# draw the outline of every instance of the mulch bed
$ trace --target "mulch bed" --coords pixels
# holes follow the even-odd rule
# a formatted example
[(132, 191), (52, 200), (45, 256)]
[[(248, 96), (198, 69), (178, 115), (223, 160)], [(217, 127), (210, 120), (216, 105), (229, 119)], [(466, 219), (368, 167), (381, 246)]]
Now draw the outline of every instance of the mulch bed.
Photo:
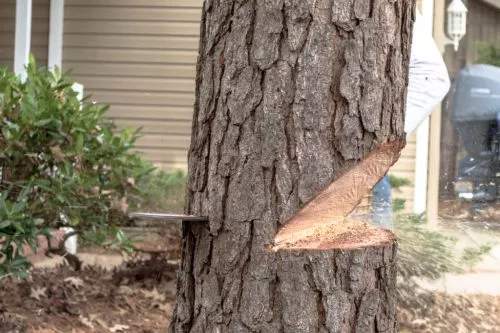
[(62, 332), (66, 333), (95, 332), (118, 332), (147, 333), (166, 332), (171, 314), (175, 293), (175, 277), (177, 265), (158, 258), (139, 261), (133, 261), (113, 271), (106, 270), (102, 268), (89, 266), (80, 271), (76, 272), (65, 265), (47, 269), (35, 269), (28, 281), (4, 280), (0, 287), (0, 333), (37, 333)]
[(500, 296), (488, 295), (453, 295), (437, 292), (426, 292), (416, 293), (415, 290), (408, 290), (409, 296), (404, 299), (399, 301), (398, 319), (401, 332), (422, 333), (500, 333)]
[(449, 200), (445, 201), (441, 201), (439, 204), (439, 216), (444, 219), (456, 222), (456, 221), (460, 221), (475, 222), (473, 221), (481, 222), (500, 223), (500, 202), (491, 203), (487, 204), (484, 208), (478, 211), (476, 215), (472, 216), (471, 211), (472, 206), (470, 202), (463, 201), (459, 200)]
[[(160, 237), (149, 237), (141, 244), (144, 248), (156, 251), (167, 248), (169, 256), (140, 256), (134, 260), (127, 261), (117, 268), (113, 270), (92, 266), (87, 266), (77, 273), (65, 265), (45, 269), (39, 268), (33, 270), (30, 278), (26, 281), (14, 281), (7, 278), (0, 282), (0, 333), (81, 333), (85, 332), (106, 333), (147, 333), (166, 332), (175, 300), (175, 280), (177, 264), (169, 260), (178, 258), (179, 253), (171, 249), (178, 249), (180, 233), (176, 230), (171, 230)], [(472, 295), (454, 296), (441, 293), (419, 292), (399, 286), (399, 316), (400, 332), (411, 333), (500, 333), (500, 297), (489, 295)], [(168, 239), (167, 244), (159, 245), (164, 239)], [(102, 251), (85, 251), (93, 252), (105, 255)]]

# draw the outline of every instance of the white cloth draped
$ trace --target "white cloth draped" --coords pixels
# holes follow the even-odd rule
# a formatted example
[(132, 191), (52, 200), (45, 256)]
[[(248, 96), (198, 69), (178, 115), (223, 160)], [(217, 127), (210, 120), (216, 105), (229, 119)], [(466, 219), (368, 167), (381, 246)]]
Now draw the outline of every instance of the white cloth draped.
[(422, 27), (423, 22), (421, 14), (417, 11), (414, 25), (409, 70), (409, 77), (405, 121), (405, 131), (408, 136), (412, 134), (418, 127), (432, 112), (448, 93), (450, 86), (448, 71), (441, 54), (432, 36), (426, 32), (427, 30)]

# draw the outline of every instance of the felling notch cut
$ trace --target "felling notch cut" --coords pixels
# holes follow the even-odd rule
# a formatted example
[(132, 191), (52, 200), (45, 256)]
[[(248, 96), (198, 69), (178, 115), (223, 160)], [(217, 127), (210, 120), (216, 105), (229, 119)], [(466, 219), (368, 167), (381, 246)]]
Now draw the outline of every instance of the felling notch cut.
[(342, 223), (348, 214), (353, 211), (363, 198), (384, 176), (399, 158), (400, 154), (406, 143), (404, 139), (400, 139), (381, 144), (377, 147), (358, 163), (351, 167), (327, 187), (310, 200), (301, 210), (285, 223), (276, 235), (273, 249), (277, 250), (287, 247), (294, 247), (317, 248), (321, 246), (321, 234), (328, 234), (328, 229), (337, 224)]

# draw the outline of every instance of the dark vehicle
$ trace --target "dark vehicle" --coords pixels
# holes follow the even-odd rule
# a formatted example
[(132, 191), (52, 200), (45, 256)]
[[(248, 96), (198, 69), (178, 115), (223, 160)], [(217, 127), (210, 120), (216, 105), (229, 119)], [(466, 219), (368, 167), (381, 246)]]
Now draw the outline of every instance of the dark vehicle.
[(455, 125), (460, 136), (464, 151), (458, 165), (458, 176), (455, 183), (455, 191), (459, 198), (472, 201), (473, 207), (478, 208), (487, 203), (498, 200), (500, 195), (500, 68), (488, 65), (473, 65), (460, 71), (457, 77), (452, 97), (451, 120)]

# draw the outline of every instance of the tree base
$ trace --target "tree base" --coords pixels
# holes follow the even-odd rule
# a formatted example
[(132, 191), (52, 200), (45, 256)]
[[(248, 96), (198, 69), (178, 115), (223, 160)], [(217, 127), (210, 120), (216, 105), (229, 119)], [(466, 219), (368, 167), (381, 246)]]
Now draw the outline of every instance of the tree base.
[(314, 239), (304, 240), (275, 249), (278, 263), (279, 295), (282, 305), (283, 333), (321, 333), (334, 332), (365, 333), (376, 332), (393, 333), (397, 332), (396, 322), (397, 308), (395, 291), (396, 281), (396, 253), (397, 245), (393, 234), (388, 231), (361, 224), (360, 225), (347, 227), (347, 232), (329, 234), (320, 241)]

